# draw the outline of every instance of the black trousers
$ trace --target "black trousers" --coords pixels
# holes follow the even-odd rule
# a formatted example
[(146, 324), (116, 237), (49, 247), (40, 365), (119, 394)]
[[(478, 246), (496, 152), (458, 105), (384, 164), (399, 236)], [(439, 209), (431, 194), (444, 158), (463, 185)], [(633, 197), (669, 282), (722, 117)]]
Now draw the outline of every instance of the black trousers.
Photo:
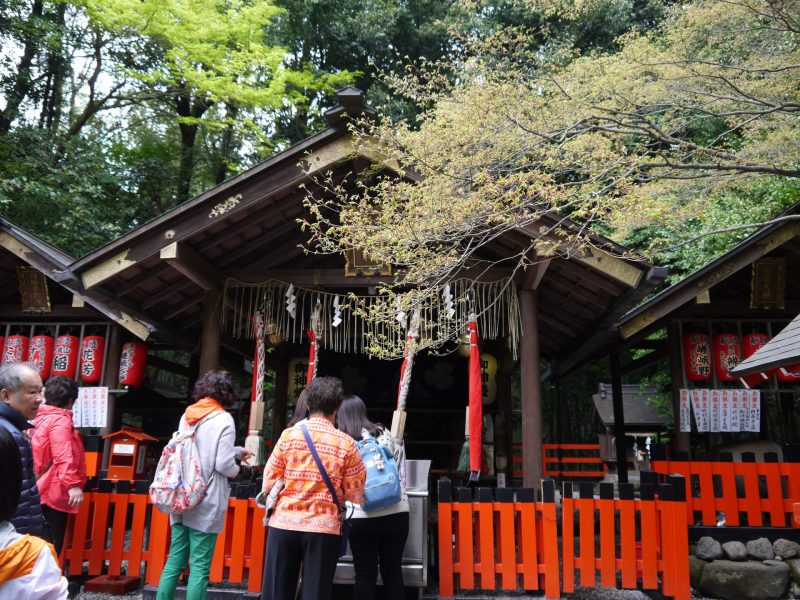
[(261, 596), (262, 600), (295, 600), (296, 587), (301, 564), (302, 564), (302, 581), (301, 600), (330, 600), (332, 594), (333, 580), (339, 553), (339, 535), (293, 531), (269, 527), (267, 534), (267, 543)]
[(376, 582), (379, 569), (383, 583), (383, 600), (402, 600), (404, 596), (404, 583), (402, 575), (402, 556), (409, 530), (409, 512), (402, 512), (380, 517), (352, 519), (349, 541), (353, 556), (355, 575), (353, 600), (374, 600), (376, 596)]
[(69, 513), (63, 512), (43, 504), (41, 508), (50, 534), (50, 540), (53, 544), (57, 555), (60, 555), (63, 546)]

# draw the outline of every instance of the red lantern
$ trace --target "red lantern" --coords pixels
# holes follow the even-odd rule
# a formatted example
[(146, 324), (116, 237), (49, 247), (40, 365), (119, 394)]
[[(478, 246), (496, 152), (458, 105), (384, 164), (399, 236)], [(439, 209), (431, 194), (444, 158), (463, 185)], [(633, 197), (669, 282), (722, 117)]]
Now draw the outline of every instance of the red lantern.
[(709, 336), (704, 333), (692, 333), (684, 336), (684, 364), (687, 379), (693, 381), (708, 381), (711, 377), (711, 347)]
[[(762, 333), (748, 333), (743, 336), (742, 344), (743, 348), (743, 361), (751, 356), (759, 349), (766, 344), (768, 338), (766, 334)], [(758, 386), (769, 378), (769, 374), (765, 372), (757, 372), (739, 378), (747, 389), (752, 389)]]
[(79, 337), (72, 335), (61, 335), (56, 340), (54, 349), (51, 376), (63, 376), (74, 379), (77, 374), (78, 361)]
[(53, 337), (48, 335), (37, 335), (30, 338), (29, 361), (34, 368), (39, 374), (42, 380), (47, 380), (50, 376), (51, 368), (54, 351), (54, 347), (55, 341)]
[(794, 364), (779, 368), (776, 372), (777, 379), (782, 382), (795, 382), (800, 380), (800, 363)]
[(81, 350), (80, 373), (82, 382), (95, 384), (100, 383), (102, 374), (104, 351), (105, 353), (105, 337), (93, 335), (84, 337)]
[(10, 335), (5, 341), (2, 360), (3, 364), (24, 362), (28, 359), (29, 337), (20, 335)]
[(142, 383), (145, 372), (147, 360), (147, 346), (142, 342), (128, 342), (123, 345), (119, 370), (119, 383), (126, 386), (139, 387)]
[(718, 381), (734, 381), (739, 378), (729, 372), (741, 362), (741, 347), (739, 337), (735, 334), (725, 333), (714, 336), (714, 366)]

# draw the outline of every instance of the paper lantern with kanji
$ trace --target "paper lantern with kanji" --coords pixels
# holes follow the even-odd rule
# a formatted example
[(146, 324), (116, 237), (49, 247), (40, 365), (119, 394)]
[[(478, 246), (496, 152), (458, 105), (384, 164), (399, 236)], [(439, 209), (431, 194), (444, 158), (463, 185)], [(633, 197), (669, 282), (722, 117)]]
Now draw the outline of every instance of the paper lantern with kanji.
[(696, 332), (688, 334), (684, 336), (684, 365), (687, 379), (691, 381), (708, 381), (711, 377), (711, 346), (708, 334)]
[(80, 373), (83, 383), (96, 384), (100, 383), (102, 375), (103, 363), (106, 342), (104, 337), (95, 335), (84, 336), (81, 350)]
[(3, 364), (24, 362), (28, 359), (29, 337), (20, 335), (11, 335), (6, 338), (3, 349), (3, 355), (2, 360)]
[[(765, 333), (753, 333), (745, 334), (742, 339), (742, 349), (743, 361), (751, 356), (759, 349), (766, 344), (768, 337)], [(748, 389), (752, 389), (766, 381), (771, 373), (759, 372), (739, 377), (742, 382)]]
[(28, 360), (34, 368), (39, 374), (42, 380), (46, 380), (50, 377), (55, 341), (53, 337), (48, 335), (35, 335), (30, 340), (29, 355)]
[(142, 342), (128, 342), (123, 345), (119, 370), (119, 384), (127, 386), (138, 387), (142, 384), (145, 372), (147, 360), (147, 346)]
[(742, 358), (740, 341), (737, 334), (728, 333), (725, 333), (714, 336), (714, 365), (716, 376), (719, 381), (734, 381), (738, 379), (736, 375), (731, 375), (730, 371), (740, 363)]
[(54, 349), (51, 374), (53, 377), (58, 376), (62, 376), (75, 379), (77, 372), (79, 353), (79, 337), (72, 335), (62, 335), (56, 338)]
[(784, 382), (795, 382), (800, 380), (800, 362), (795, 364), (789, 365), (780, 368), (776, 370), (776, 376), (779, 381)]

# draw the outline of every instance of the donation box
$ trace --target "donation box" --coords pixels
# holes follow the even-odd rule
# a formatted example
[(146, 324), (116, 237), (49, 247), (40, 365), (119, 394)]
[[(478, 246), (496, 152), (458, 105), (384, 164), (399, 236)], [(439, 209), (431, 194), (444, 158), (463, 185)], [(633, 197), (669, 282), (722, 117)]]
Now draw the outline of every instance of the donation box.
[(132, 480), (143, 479), (145, 474), (145, 462), (146, 450), (148, 443), (158, 440), (136, 428), (123, 427), (121, 430), (104, 436), (104, 439), (111, 439), (111, 444), (107, 474), (108, 479), (115, 480)]

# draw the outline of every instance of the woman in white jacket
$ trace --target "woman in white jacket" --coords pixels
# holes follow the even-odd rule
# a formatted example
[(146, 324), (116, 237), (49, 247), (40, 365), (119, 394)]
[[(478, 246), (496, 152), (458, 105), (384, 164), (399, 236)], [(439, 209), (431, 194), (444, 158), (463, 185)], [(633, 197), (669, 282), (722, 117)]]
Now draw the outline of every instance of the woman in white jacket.
[(16, 442), (10, 433), (0, 427), (0, 512), (0, 598), (12, 598), (16, 600), (65, 600), (68, 596), (68, 583), (62, 575), (53, 546), (38, 537), (17, 533), (10, 520), (15, 514), (21, 491), (22, 473), (21, 456)]
[(188, 564), (190, 571), (187, 584), (186, 600), (204, 600), (206, 596), (210, 567), (218, 534), (223, 528), (230, 492), (229, 479), (238, 476), (239, 468), (236, 462), (246, 459), (250, 454), (241, 447), (234, 446), (235, 428), (233, 417), (225, 410), (235, 402), (234, 386), (228, 373), (223, 371), (209, 371), (194, 385), (193, 396), (195, 402), (187, 408), (180, 422), (180, 427), (196, 426), (195, 441), (204, 479), (211, 480), (204, 496), (197, 506), (185, 513), (171, 515), (171, 540), (168, 560), (161, 575), (156, 600), (172, 600), (179, 576)]
[(364, 402), (358, 396), (348, 396), (343, 400), (337, 415), (338, 429), (359, 441), (366, 434), (373, 436), (394, 455), (398, 465), (401, 481), (401, 497), (398, 503), (367, 513), (359, 506), (347, 507), (348, 515), (352, 512), (349, 542), (353, 555), (355, 574), (353, 600), (374, 600), (376, 596), (377, 574), (380, 569), (383, 586), (383, 599), (388, 600), (403, 600), (405, 591), (402, 573), (402, 557), (409, 529), (409, 505), (405, 487), (405, 455), (402, 440), (393, 437), (389, 431), (368, 419)]

